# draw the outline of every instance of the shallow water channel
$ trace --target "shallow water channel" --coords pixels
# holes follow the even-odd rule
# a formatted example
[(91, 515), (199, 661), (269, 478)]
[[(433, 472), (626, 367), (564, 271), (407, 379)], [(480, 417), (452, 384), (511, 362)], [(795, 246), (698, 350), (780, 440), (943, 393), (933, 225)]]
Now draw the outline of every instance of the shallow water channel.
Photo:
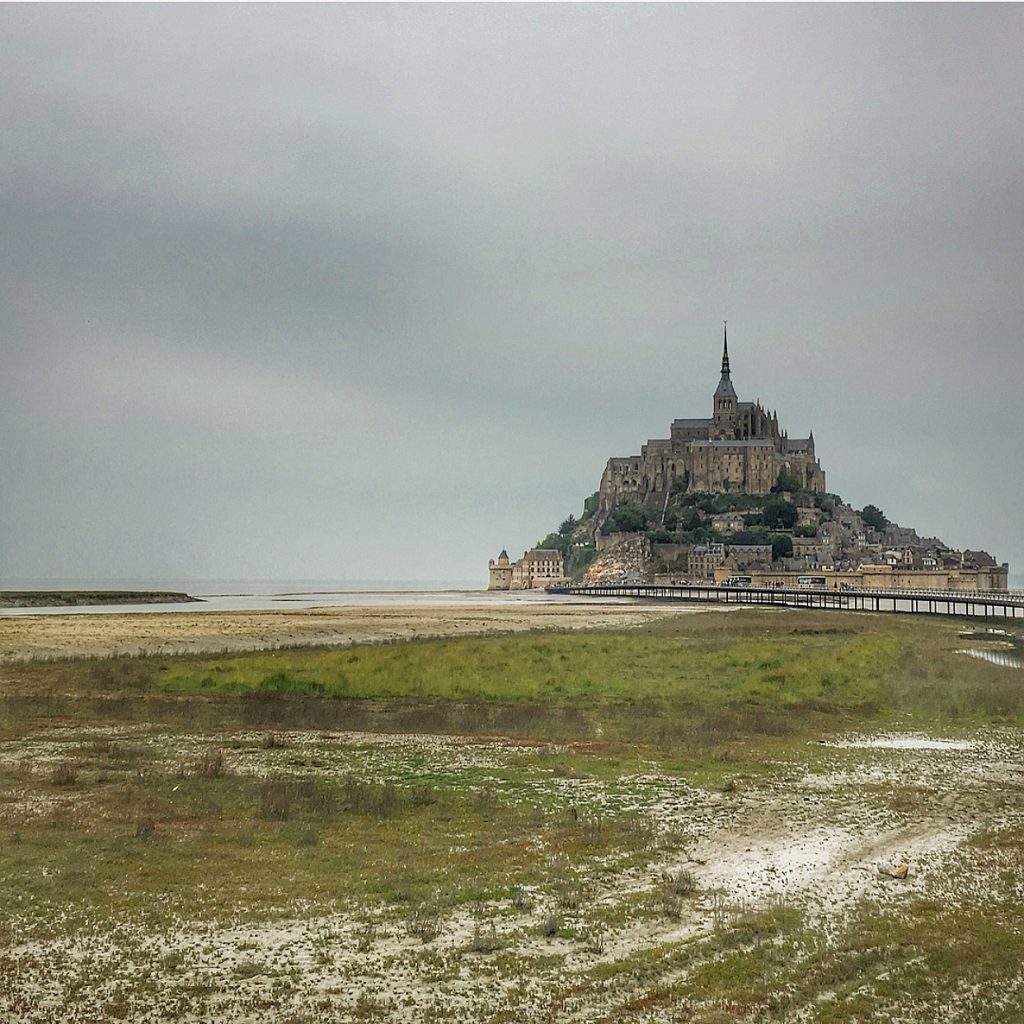
[(959, 648), (956, 653), (979, 659), (999, 666), (1019, 669), (1024, 668), (1024, 642), (1019, 635), (1001, 629), (992, 628), (984, 630), (968, 630), (960, 634), (962, 638), (975, 641), (981, 641), (992, 646), (980, 647)]
[(1006, 651), (976, 648), (957, 649), (956, 653), (965, 655), (1004, 667), (1015, 668), (1024, 668), (1024, 661), (1019, 657)]

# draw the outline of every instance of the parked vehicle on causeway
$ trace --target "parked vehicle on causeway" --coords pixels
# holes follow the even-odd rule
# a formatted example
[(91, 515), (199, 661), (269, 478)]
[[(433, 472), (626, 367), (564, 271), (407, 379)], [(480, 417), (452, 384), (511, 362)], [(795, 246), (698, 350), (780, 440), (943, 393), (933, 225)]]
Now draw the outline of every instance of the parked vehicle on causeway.
[(822, 590), (826, 588), (826, 577), (823, 575), (806, 575), (798, 577), (798, 587), (802, 589), (820, 589)]
[(732, 587), (752, 587), (752, 577), (749, 575), (732, 575), (722, 582), (721, 586)]

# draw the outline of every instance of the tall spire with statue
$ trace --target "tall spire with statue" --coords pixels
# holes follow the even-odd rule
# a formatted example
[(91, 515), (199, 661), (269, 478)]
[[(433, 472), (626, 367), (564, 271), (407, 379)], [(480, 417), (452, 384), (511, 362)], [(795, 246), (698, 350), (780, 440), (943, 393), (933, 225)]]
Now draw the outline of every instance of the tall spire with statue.
[(731, 381), (727, 339), (727, 321), (723, 321), (724, 325), (722, 366), (721, 367), (721, 379), (715, 393), (715, 411), (725, 410), (726, 406), (719, 404), (719, 399), (731, 399), (734, 407), (737, 397)]
[(727, 340), (727, 321), (724, 321), (723, 348), (721, 378), (714, 394), (711, 438), (715, 440), (728, 438), (736, 435), (737, 396), (731, 380)]

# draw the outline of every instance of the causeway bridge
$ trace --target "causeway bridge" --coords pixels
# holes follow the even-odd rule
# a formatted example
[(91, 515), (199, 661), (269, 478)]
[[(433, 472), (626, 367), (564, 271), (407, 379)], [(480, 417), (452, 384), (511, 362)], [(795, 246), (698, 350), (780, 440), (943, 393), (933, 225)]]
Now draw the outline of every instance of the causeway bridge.
[(1024, 592), (956, 592), (952, 591), (851, 589), (845, 590), (744, 587), (711, 585), (670, 585), (639, 583), (613, 584), (556, 584), (545, 588), (549, 593), (588, 597), (629, 598), (647, 600), (754, 605), (835, 610), (1024, 620)]

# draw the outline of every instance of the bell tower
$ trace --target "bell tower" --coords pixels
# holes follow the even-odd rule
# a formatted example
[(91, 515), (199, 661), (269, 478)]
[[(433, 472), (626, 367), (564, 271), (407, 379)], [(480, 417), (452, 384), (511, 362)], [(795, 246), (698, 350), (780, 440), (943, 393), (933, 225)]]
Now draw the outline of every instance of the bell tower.
[(714, 393), (713, 406), (712, 440), (735, 439), (737, 426), (737, 396), (731, 381), (727, 339), (727, 321), (724, 321), (723, 342), (723, 351), (720, 381)]

